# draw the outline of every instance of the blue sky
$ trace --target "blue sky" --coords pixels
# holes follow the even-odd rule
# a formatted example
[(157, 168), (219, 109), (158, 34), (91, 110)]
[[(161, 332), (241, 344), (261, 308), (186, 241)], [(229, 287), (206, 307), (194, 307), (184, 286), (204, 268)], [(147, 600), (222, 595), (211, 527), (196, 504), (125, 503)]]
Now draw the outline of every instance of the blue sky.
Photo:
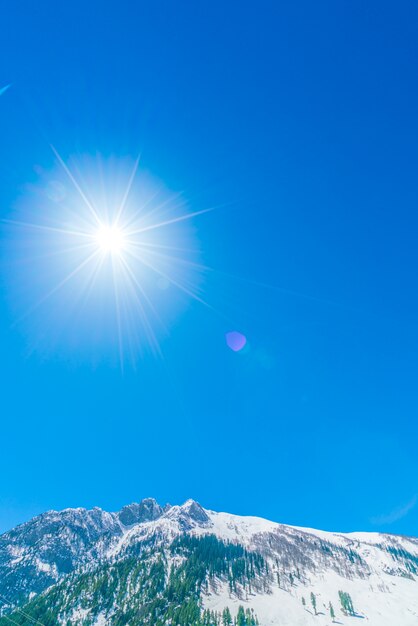
[[(218, 312), (191, 300), (184, 305), (161, 342), (163, 360), (147, 354), (124, 372), (104, 360), (93, 367), (89, 359), (67, 357), (51, 343), (49, 353), (29, 349), (31, 325), (16, 325), (13, 286), (16, 269), (9, 260), (10, 241), (4, 228), (0, 291), (1, 382), (0, 528), (5, 529), (45, 509), (97, 505), (110, 510), (149, 495), (175, 504), (192, 496), (208, 508), (262, 516), (287, 523), (337, 530), (380, 530), (416, 534), (418, 518), (417, 397), (418, 358), (417, 233), (418, 99), (417, 80), (418, 10), (414, 2), (244, 2), (74, 2), (63, 5), (47, 2), (3, 2), (0, 44), (0, 87), (12, 84), (0, 97), (0, 217), (8, 219), (27, 188), (56, 165), (51, 142), (63, 156), (100, 154), (134, 158), (141, 151), (141, 166), (174, 191), (183, 191), (191, 211), (211, 206), (222, 207), (192, 222), (205, 264), (213, 268), (204, 285), (205, 298)], [(234, 329), (247, 335), (248, 349), (235, 354), (225, 344), (225, 334)]]

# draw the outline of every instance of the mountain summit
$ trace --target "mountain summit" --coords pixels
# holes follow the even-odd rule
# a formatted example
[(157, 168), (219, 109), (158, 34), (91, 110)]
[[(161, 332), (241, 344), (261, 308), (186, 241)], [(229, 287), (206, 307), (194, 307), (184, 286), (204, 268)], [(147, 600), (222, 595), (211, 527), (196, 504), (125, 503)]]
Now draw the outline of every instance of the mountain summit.
[(120, 522), (126, 527), (143, 522), (152, 521), (157, 519), (171, 506), (162, 507), (152, 498), (147, 498), (138, 503), (133, 503), (122, 508), (120, 512), (117, 514)]
[(111, 513), (98, 509), (69, 509), (44, 513), (0, 536), (0, 578), (1, 626), (12, 623), (70, 626), (138, 625), (163, 626), (256, 626), (298, 626), (355, 623), (354, 617), (365, 619), (370, 626), (415, 626), (418, 622), (418, 539), (374, 533), (335, 533), (292, 527), (254, 517), (245, 517), (205, 510), (197, 501), (189, 500), (180, 506), (162, 506), (150, 497)]

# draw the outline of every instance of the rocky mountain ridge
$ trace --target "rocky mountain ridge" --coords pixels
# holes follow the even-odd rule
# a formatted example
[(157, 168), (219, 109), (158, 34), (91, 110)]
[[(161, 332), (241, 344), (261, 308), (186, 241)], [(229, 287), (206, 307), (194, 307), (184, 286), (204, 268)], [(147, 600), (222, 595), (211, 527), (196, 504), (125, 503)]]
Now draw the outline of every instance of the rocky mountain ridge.
[[(237, 620), (240, 606), (249, 611), (247, 619), (258, 619), (260, 624), (306, 625), (312, 623), (329, 624), (333, 612), (344, 625), (355, 615), (379, 626), (398, 624), (404, 626), (418, 623), (418, 539), (374, 533), (336, 533), (291, 527), (255, 517), (244, 517), (207, 510), (192, 499), (180, 506), (161, 506), (151, 497), (110, 514), (100, 509), (69, 509), (44, 513), (0, 536), (0, 597), (2, 613), (18, 623), (34, 623), (33, 619), (25, 622), (22, 611), (29, 616), (34, 609), (35, 620), (41, 623), (86, 625), (103, 624), (187, 624), (187, 610), (178, 623), (170, 595), (187, 573), (190, 586), (175, 606), (187, 606), (194, 619), (193, 626), (208, 612), (215, 625), (227, 608)], [(148, 606), (159, 606), (154, 612), (144, 613), (145, 599)], [(80, 597), (69, 591), (79, 586)], [(108, 588), (107, 582), (113, 580), (114, 588)]]

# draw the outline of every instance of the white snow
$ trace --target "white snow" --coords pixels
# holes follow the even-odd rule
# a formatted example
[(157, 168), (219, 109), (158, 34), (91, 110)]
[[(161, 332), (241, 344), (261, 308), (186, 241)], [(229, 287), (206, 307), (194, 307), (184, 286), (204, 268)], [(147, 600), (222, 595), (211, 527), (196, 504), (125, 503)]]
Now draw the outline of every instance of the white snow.
[[(368, 626), (418, 626), (418, 576), (413, 568), (418, 566), (418, 539), (385, 534), (360, 532), (346, 533), (332, 532), (279, 524), (257, 517), (236, 515), (202, 509), (194, 501), (187, 501), (184, 505), (172, 507), (156, 520), (123, 527), (116, 515), (98, 510), (68, 509), (63, 512), (77, 527), (117, 530), (109, 541), (100, 539), (94, 545), (93, 565), (99, 556), (101, 560), (122, 558), (132, 545), (152, 537), (166, 547), (177, 535), (187, 532), (197, 535), (214, 534), (222, 540), (239, 543), (251, 550), (261, 551), (269, 566), (270, 576), (252, 584), (251, 593), (241, 588), (237, 595), (231, 595), (227, 583), (218, 579), (208, 594), (203, 596), (204, 607), (219, 611), (228, 606), (235, 615), (240, 604), (255, 611), (262, 626), (331, 626), (329, 607), (331, 601), (336, 615), (335, 623), (344, 626), (364, 623)], [(56, 563), (48, 563), (45, 555), (51, 541), (57, 543), (57, 536), (45, 533), (36, 548), (10, 544), (8, 548), (11, 568), (33, 564), (39, 573), (59, 578)], [(80, 543), (71, 526), (64, 525), (59, 536), (59, 545), (70, 546), (72, 555), (77, 553)], [(343, 613), (339, 597), (339, 591), (350, 593), (357, 616), (351, 618)], [(75, 624), (89, 618), (89, 610), (78, 608), (70, 617)], [(168, 567), (179, 564), (184, 557), (174, 556), (167, 550)], [(110, 619), (102, 613), (96, 618), (95, 626), (106, 626)], [(311, 601), (311, 593), (315, 594), (318, 612), (315, 616)], [(60, 520), (62, 513), (50, 512), (48, 520)], [(403, 553), (411, 555), (408, 572)], [(300, 569), (301, 576), (289, 577)], [(354, 553), (354, 563), (350, 560)]]
[[(240, 543), (250, 548), (264, 535), (272, 533), (284, 537), (291, 544), (302, 537), (319, 545), (317, 540), (324, 541), (338, 548), (352, 549), (364, 559), (366, 572), (362, 578), (355, 575), (355, 567), (351, 578), (339, 574), (332, 568), (326, 568), (322, 562), (312, 571), (308, 571), (303, 583), (296, 579), (294, 586), (288, 585), (281, 589), (276, 581), (271, 582), (269, 591), (246, 596), (244, 590), (241, 598), (231, 596), (225, 583), (220, 583), (209, 594), (204, 596), (204, 607), (220, 611), (228, 605), (232, 613), (236, 614), (239, 605), (254, 609), (262, 626), (308, 626), (312, 624), (319, 626), (332, 625), (328, 606), (331, 601), (336, 615), (336, 623), (343, 625), (356, 624), (360, 618), (370, 626), (418, 626), (418, 584), (416, 580), (389, 574), (400, 566), (382, 546), (391, 545), (403, 548), (411, 554), (418, 555), (418, 546), (416, 540), (376, 533), (337, 533), (283, 525), (256, 517), (246, 517), (205, 510), (210, 522), (204, 525), (190, 520), (189, 532), (199, 535), (212, 533), (224, 540)], [(157, 532), (167, 541), (183, 531), (179, 519), (190, 508), (190, 501), (181, 507), (173, 507), (158, 520), (137, 525), (126, 532), (117, 542), (108, 556), (115, 556), (131, 543), (145, 538)], [(339, 596), (339, 590), (350, 593), (357, 617), (351, 617), (343, 614)], [(317, 615), (315, 615), (311, 603), (311, 593), (315, 594), (317, 601)], [(347, 565), (350, 571), (351, 564), (348, 560)], [(302, 596), (307, 606), (302, 605)]]

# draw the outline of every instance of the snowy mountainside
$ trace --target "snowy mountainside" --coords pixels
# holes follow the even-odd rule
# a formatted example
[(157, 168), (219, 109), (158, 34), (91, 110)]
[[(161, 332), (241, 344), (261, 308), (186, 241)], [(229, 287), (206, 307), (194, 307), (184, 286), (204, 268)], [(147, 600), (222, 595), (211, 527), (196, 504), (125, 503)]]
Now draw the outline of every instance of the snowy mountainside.
[(145, 499), (140, 503), (123, 507), (119, 513), (109, 513), (97, 508), (90, 510), (80, 508), (46, 512), (0, 536), (0, 595), (9, 599), (11, 604), (28, 598), (30, 594), (39, 593), (84, 563), (99, 559), (105, 555), (108, 548), (117, 536), (122, 536), (129, 526), (154, 519), (162, 515), (163, 509), (152, 499)]
[(181, 506), (161, 506), (151, 498), (113, 513), (100, 510), (70, 509), (42, 514), (0, 537), (0, 589), (4, 626), (12, 619), (19, 624), (39, 623), (82, 626), (135, 624), (194, 626), (238, 625), (295, 626), (356, 623), (360, 617), (372, 626), (410, 626), (418, 624), (418, 539), (375, 533), (333, 533), (289, 526), (254, 517), (245, 517), (203, 509), (197, 502), (190, 500)]

